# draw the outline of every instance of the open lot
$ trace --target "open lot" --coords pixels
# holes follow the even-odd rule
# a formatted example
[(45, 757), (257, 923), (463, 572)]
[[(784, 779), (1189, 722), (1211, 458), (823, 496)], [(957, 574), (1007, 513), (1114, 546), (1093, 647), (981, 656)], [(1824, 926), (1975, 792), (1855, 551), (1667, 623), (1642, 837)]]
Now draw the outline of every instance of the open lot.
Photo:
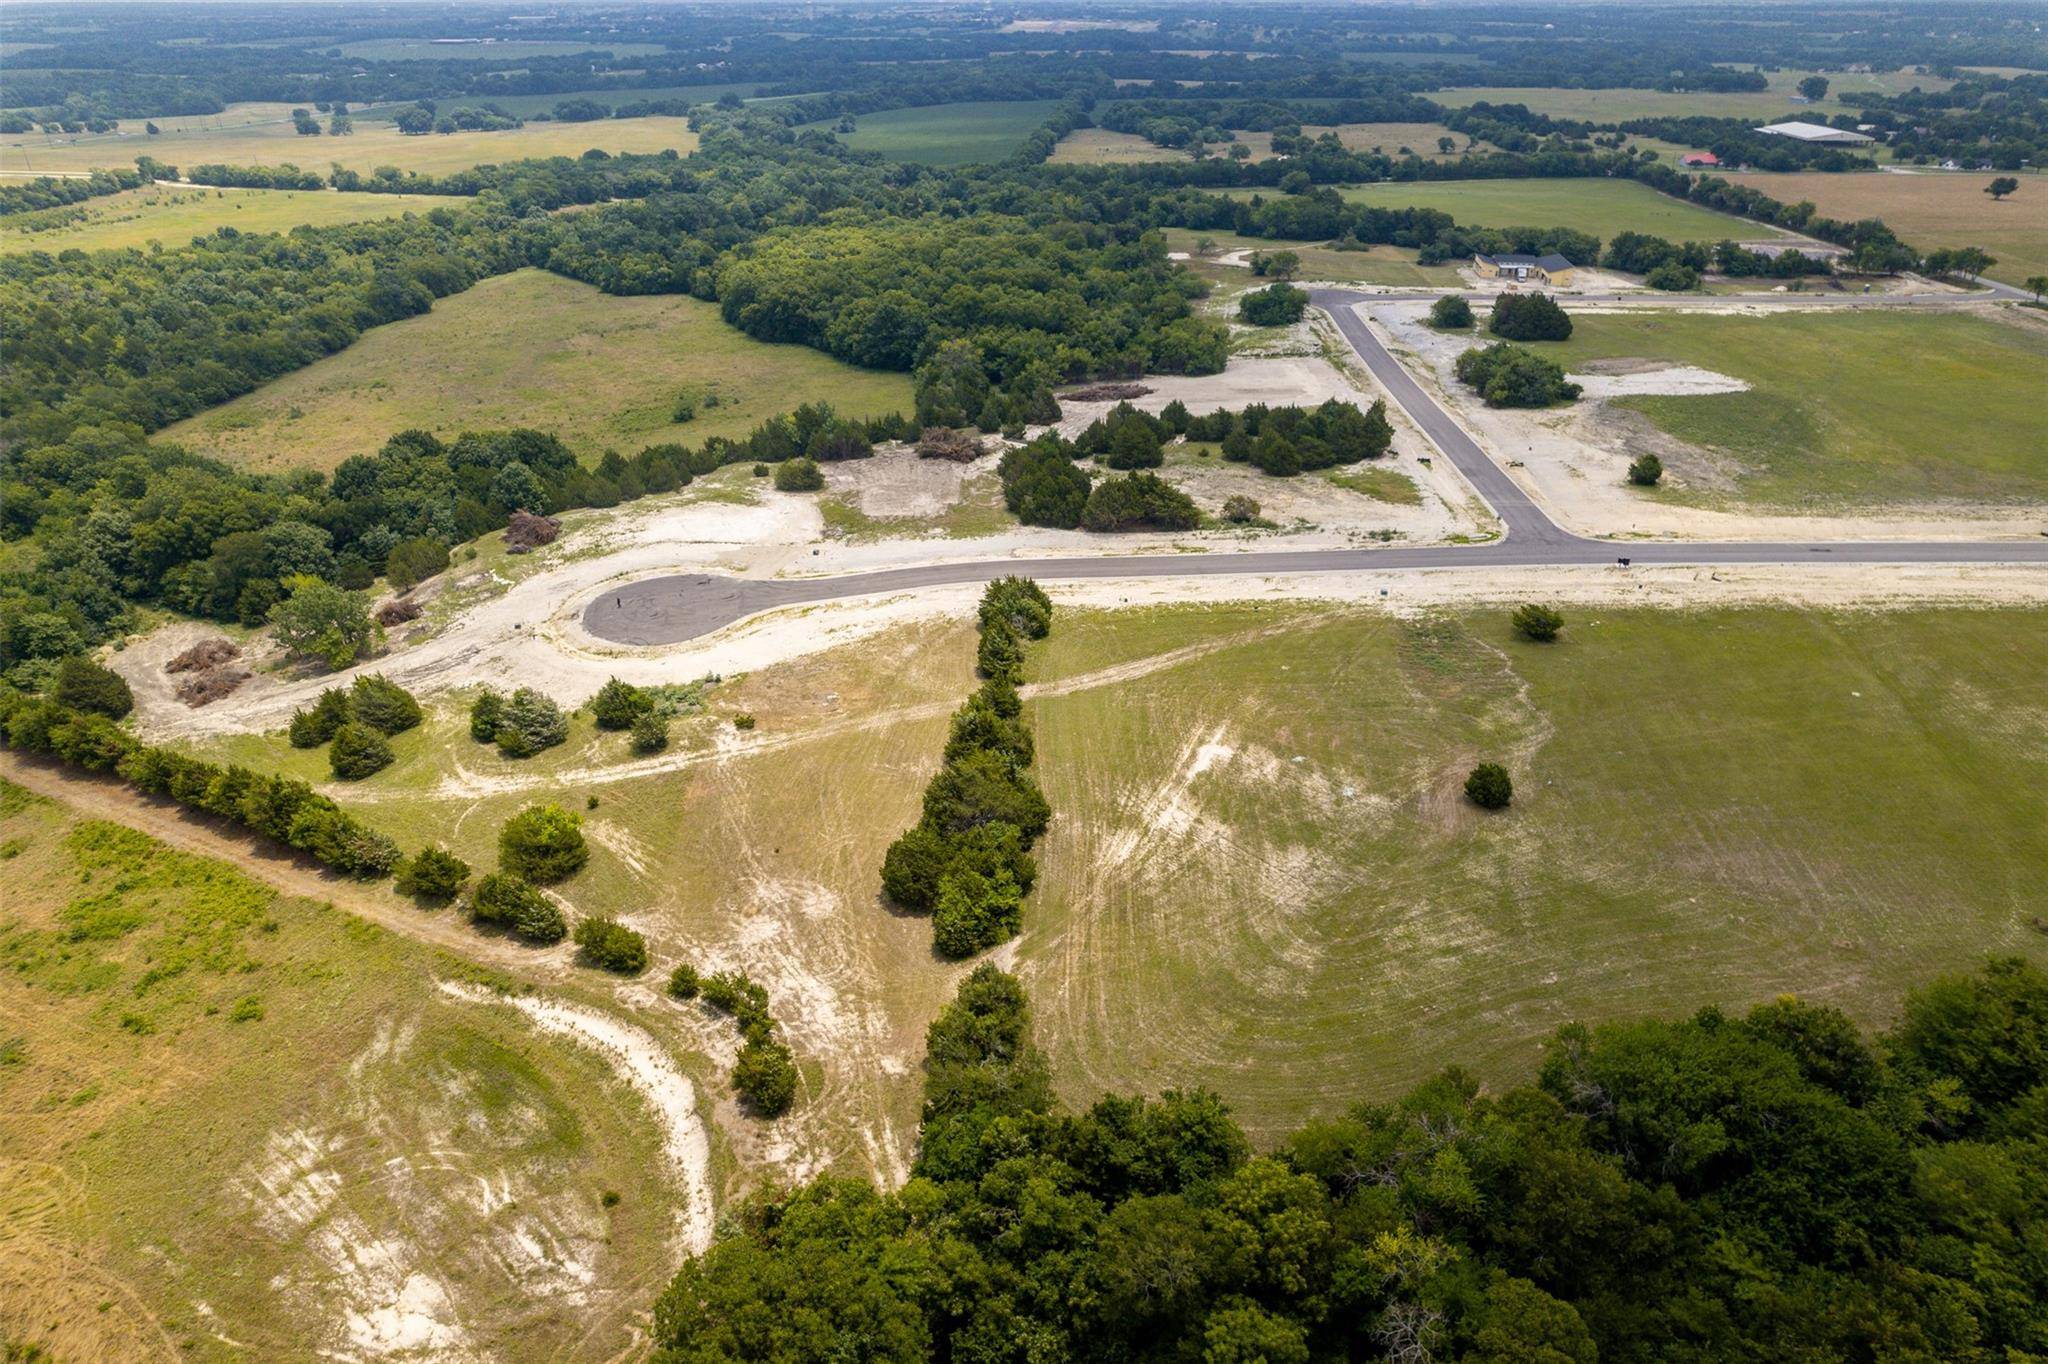
[(1685, 314), (1580, 316), (1571, 341), (1536, 346), (1573, 370), (1592, 361), (1640, 358), (1694, 366), (1739, 378), (1750, 386), (1747, 392), (1623, 397), (1617, 403), (1641, 413), (1669, 436), (1725, 454), (1741, 498), (1789, 508), (1862, 503), (2048, 502), (2048, 414), (2039, 401), (2041, 375), (2048, 372), (2048, 329), (1993, 317), (1867, 311), (1758, 317)]
[[(1230, 233), (1168, 228), (1166, 234), (1169, 250), (1189, 253), (1188, 267), (1215, 286), (1239, 288), (1265, 284), (1243, 265), (1220, 263), (1224, 256), (1246, 257), (1251, 251), (1292, 251), (1302, 260), (1298, 277), (1305, 280), (1379, 284), (1392, 286), (1457, 287), (1461, 282), (1455, 265), (1420, 266), (1412, 249), (1378, 245), (1364, 251), (1338, 251), (1325, 246), (1275, 240), (1240, 237)], [(1211, 245), (1207, 253), (1198, 250), (1205, 241)]]
[[(1575, 609), (1557, 647), (1517, 642), (1502, 610), (1409, 618), (1291, 610), (1283, 603), (1064, 616), (1034, 673), (1053, 681), (1150, 659), (1142, 675), (1033, 702), (1041, 776), (1056, 814), (1018, 957), (1059, 1085), (1076, 1101), (1109, 1090), (1214, 1086), (1260, 1136), (1418, 1081), (1450, 1055), (1493, 1082), (1528, 1074), (1543, 1036), (1561, 1022), (1669, 1014), (1713, 1001), (1733, 1007), (1791, 990), (1872, 1021), (1909, 985), (2000, 951), (2048, 960), (2048, 941), (2027, 925), (2048, 846), (2048, 712), (2033, 702), (2048, 659), (2048, 617), (2038, 611), (1883, 614)], [(1501, 759), (1514, 773), (1516, 804), (1494, 817), (1466, 805), (1458, 786), (1478, 759)]]
[[(398, 430), (418, 427), (449, 436), (466, 429), (523, 426), (553, 432), (591, 460), (611, 445), (628, 453), (650, 443), (743, 435), (761, 420), (807, 401), (827, 401), (850, 415), (867, 416), (912, 407), (908, 375), (856, 369), (806, 347), (763, 344), (725, 325), (715, 305), (680, 295), (608, 297), (593, 287), (536, 270), (522, 270), (437, 302), (431, 313), (374, 329), (344, 351), (168, 429), (164, 437), (252, 468), (332, 467), (349, 455), (374, 449)], [(670, 421), (677, 397), (685, 392), (718, 394), (720, 402), (683, 426)]]
[(538, 123), (505, 132), (477, 131), (406, 136), (394, 124), (367, 117), (357, 120), (350, 136), (301, 137), (295, 133), (287, 111), (270, 120), (207, 126), (204, 118), (160, 121), (161, 135), (149, 136), (140, 121), (127, 122), (110, 134), (16, 134), (0, 137), (0, 174), (22, 175), (132, 166), (137, 156), (148, 155), (183, 169), (197, 164), (264, 165), (292, 164), (322, 172), (334, 163), (366, 173), (385, 165), (438, 175), (476, 165), (558, 155), (576, 156), (593, 147), (610, 152), (654, 152), (672, 148), (685, 155), (696, 148), (697, 138), (681, 117), (610, 119), (581, 123)]
[[(1303, 125), (1303, 134), (1312, 138), (1335, 132), (1345, 147), (1363, 151), (1379, 150), (1391, 156), (1402, 156), (1404, 147), (1427, 160), (1443, 160), (1449, 155), (1462, 154), (1471, 140), (1438, 123), (1389, 122), (1334, 125)], [(1051, 160), (1057, 164), (1121, 164), (1190, 160), (1186, 151), (1158, 146), (1135, 134), (1088, 128), (1069, 133), (1058, 145)], [(1270, 132), (1237, 131), (1235, 140), (1246, 147), (1255, 161), (1272, 156)], [(1440, 151), (1439, 138), (1451, 137), (1457, 150), (1451, 154)], [(1215, 155), (1227, 155), (1232, 144), (1213, 144), (1209, 150)], [(1491, 144), (1479, 143), (1482, 150)]]
[[(1909, 71), (1850, 73), (1785, 70), (1767, 73), (1769, 89), (1757, 92), (1669, 92), (1629, 88), (1586, 89), (1547, 87), (1465, 87), (1438, 91), (1430, 97), (1447, 106), (1464, 107), (1482, 101), (1495, 104), (1522, 104), (1537, 114), (1610, 124), (1640, 118), (1702, 116), (1781, 121), (1791, 119), (1822, 121), (1834, 114), (1853, 111), (1839, 97), (1848, 92), (1902, 93), (1915, 87), (1929, 91), (1947, 90), (1954, 81)], [(1830, 94), (1818, 104), (1801, 104), (1791, 101), (1801, 79), (1817, 73), (1830, 80)]]
[[(842, 142), (855, 150), (879, 153), (893, 160), (947, 166), (1001, 161), (1016, 151), (1025, 136), (1045, 122), (1057, 104), (1053, 101), (993, 101), (971, 102), (892, 110), (857, 116), (855, 133), (839, 135)], [(806, 126), (829, 130), (837, 124), (835, 120)]]
[(1440, 209), (1462, 225), (1493, 227), (1566, 227), (1608, 240), (1623, 230), (1646, 233), (1677, 241), (1763, 238), (1777, 235), (1774, 229), (1690, 204), (1631, 181), (1600, 179), (1518, 179), (1379, 183), (1342, 190), (1347, 200), (1389, 207), (1413, 206)]
[(191, 239), (228, 225), (243, 233), (284, 232), (301, 225), (322, 226), (399, 216), (464, 202), (443, 196), (206, 188), (157, 184), (53, 210), (0, 219), (0, 254), (36, 250), (144, 248), (154, 241), (167, 249), (187, 245)]
[(89, 819), (0, 781), (0, 850), (9, 887), (0, 914), (0, 1276), (0, 1335), (66, 1360), (431, 1357), (524, 1360), (608, 1356), (631, 1345), (650, 1285), (669, 1271), (678, 1194), (666, 1187), (658, 1125), (598, 1053), (531, 1029), (513, 1008), (449, 997), (437, 982), (486, 978), (462, 962), (310, 900), (285, 896), (218, 861), (173, 850), (128, 827)]
[(1944, 247), (1979, 246), (1998, 258), (1988, 276), (2017, 285), (2029, 277), (2048, 273), (2048, 175), (2020, 175), (2021, 190), (2001, 202), (1984, 193), (1993, 172), (1897, 172), (1850, 174), (1799, 173), (1788, 174), (1755, 173), (1731, 177), (1735, 183), (1751, 186), (1785, 202), (1811, 201), (1824, 216), (1850, 221), (1880, 217), (1901, 239), (1923, 251)]

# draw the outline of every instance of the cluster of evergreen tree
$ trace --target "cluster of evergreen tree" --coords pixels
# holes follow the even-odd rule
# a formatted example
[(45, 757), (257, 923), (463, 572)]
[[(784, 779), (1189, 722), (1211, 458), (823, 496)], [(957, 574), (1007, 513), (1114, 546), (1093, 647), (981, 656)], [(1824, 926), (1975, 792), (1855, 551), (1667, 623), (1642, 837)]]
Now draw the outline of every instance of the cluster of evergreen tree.
[(1524, 347), (1501, 341), (1490, 346), (1470, 348), (1461, 354), (1455, 364), (1456, 377), (1481, 395), (1487, 406), (1541, 408), (1577, 399), (1582, 387), (1567, 380), (1561, 365)]
[(834, 1178), (760, 1195), (737, 1211), (726, 1239), (683, 1267), (655, 1305), (654, 1336), (661, 1364), (860, 1358), (866, 1360), (1457, 1360), (1464, 1364), (1592, 1364), (1596, 1361), (1875, 1360), (2013, 1364), (2048, 1352), (2048, 977), (2015, 958), (1910, 994), (1890, 1032), (1867, 1038), (1840, 1011), (1786, 997), (1746, 1012), (1560, 1029), (1534, 1082), (1491, 1093), (1454, 1067), (1400, 1097), (1311, 1122), (1259, 1155), (1214, 1094), (1171, 1091), (1154, 1100), (1109, 1097), (1078, 1113), (1057, 1103), (1018, 981), (984, 964), (928, 1030), (922, 1132), (911, 1181), (893, 1193)]
[(1031, 732), (1023, 721), (1016, 686), (1021, 681), (1025, 641), (1043, 639), (1051, 630), (1052, 606), (1043, 591), (1029, 579), (1003, 577), (986, 588), (978, 614), (977, 672), (986, 680), (953, 715), (941, 768), (926, 787), (921, 820), (888, 848), (882, 870), (883, 890), (900, 909), (932, 917), (935, 949), (948, 958), (967, 957), (1014, 936), (1021, 926), (1022, 902), (1036, 877), (1036, 866), (1029, 849), (1050, 821), (1050, 809), (1029, 771), (1035, 753)]

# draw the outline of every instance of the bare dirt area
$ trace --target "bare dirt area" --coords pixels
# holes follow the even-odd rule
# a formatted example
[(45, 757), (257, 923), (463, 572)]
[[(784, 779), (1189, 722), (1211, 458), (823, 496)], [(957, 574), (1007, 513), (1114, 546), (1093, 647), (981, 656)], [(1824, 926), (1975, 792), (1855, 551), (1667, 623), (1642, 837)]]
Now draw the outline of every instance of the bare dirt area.
[[(1740, 470), (1717, 452), (1693, 448), (1660, 434), (1638, 414), (1610, 406), (1605, 399), (1631, 395), (1733, 393), (1748, 388), (1742, 380), (1693, 366), (1634, 361), (1599, 361), (1570, 376), (1586, 390), (1581, 402), (1547, 411), (1489, 409), (1452, 376), (1452, 366), (1464, 349), (1490, 341), (1482, 330), (1445, 333), (1428, 327), (1423, 303), (1389, 303), (1371, 308), (1367, 319), (1403, 362), (1561, 526), (1583, 535), (1676, 540), (1953, 540), (2033, 537), (2045, 527), (2041, 509), (2001, 507), (1877, 507), (1846, 514), (1796, 514), (1757, 509), (1692, 506), (1645, 496), (1627, 483), (1627, 465), (1647, 447), (1665, 460), (1673, 487), (1733, 491)], [(1733, 315), (1757, 315), (1758, 305), (1732, 302), (1696, 308)], [(1574, 310), (1595, 315), (1627, 309), (1591, 306)]]

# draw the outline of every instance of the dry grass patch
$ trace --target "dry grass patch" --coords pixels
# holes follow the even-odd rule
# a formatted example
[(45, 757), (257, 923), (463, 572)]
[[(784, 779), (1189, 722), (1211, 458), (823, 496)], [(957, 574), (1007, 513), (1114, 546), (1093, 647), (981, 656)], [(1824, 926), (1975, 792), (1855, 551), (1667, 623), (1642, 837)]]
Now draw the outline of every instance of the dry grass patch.
[(286, 232), (297, 226), (325, 226), (394, 217), (467, 202), (442, 196), (205, 188), (157, 184), (68, 207), (0, 220), (0, 255), (28, 251), (98, 250), (147, 247), (157, 242), (167, 249), (189, 245), (190, 240), (228, 225), (243, 233)]
[(1998, 259), (1988, 273), (1992, 278), (2018, 285), (2030, 276), (2048, 274), (2048, 175), (2021, 174), (2019, 192), (1999, 202), (1984, 192), (1994, 172), (1899, 172), (1850, 174), (1801, 173), (1785, 174), (1758, 173), (1731, 177), (1736, 183), (1753, 187), (1785, 202), (1811, 201), (1824, 216), (1850, 221), (1879, 217), (1905, 241), (1923, 251), (1945, 247), (1979, 246)]

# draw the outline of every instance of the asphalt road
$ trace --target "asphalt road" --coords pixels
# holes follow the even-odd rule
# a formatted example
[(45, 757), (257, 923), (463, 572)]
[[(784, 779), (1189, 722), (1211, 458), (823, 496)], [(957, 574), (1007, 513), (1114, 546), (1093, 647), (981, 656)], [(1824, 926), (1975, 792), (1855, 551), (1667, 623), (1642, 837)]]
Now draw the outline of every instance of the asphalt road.
[(1373, 375), (1490, 505), (1509, 531), (1505, 539), (1488, 545), (1032, 558), (933, 564), (813, 579), (761, 580), (702, 574), (648, 578), (600, 595), (584, 609), (583, 627), (598, 638), (627, 645), (666, 645), (697, 638), (762, 610), (1025, 574), (1045, 581), (1318, 573), (1364, 574), (1421, 568), (1460, 569), (1569, 565), (1672, 565), (2048, 563), (2048, 541), (1914, 542), (1644, 543), (1594, 540), (1574, 535), (1553, 522), (1378, 341), (1350, 305), (1389, 297), (1326, 289), (1311, 292)]

